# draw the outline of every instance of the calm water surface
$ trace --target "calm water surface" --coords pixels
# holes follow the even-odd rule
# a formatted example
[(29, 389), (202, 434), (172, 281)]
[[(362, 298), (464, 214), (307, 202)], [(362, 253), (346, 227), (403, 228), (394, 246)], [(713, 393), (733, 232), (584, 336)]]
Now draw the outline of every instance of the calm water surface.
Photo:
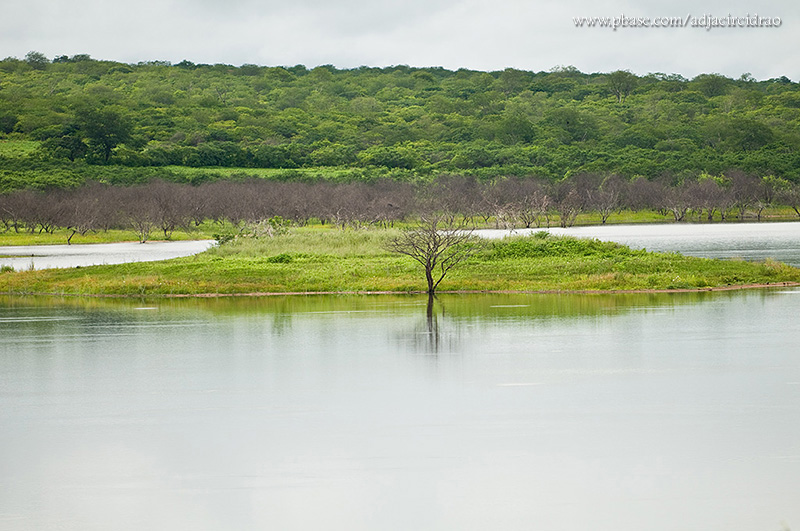
[[(609, 225), (545, 229), (554, 234), (593, 238), (621, 243), (637, 249), (664, 252), (678, 252), (685, 255), (712, 258), (738, 258), (750, 261), (761, 261), (771, 258), (800, 268), (800, 222), (764, 223), (715, 223), (707, 224), (677, 223), (655, 224)], [(502, 230), (476, 231), (487, 237), (501, 237), (510, 233)], [(543, 229), (524, 229), (514, 231), (515, 234), (528, 234)]]
[(800, 290), (767, 290), (732, 293), (622, 295), (442, 296), (428, 317), (424, 299), (413, 297), (318, 297), (127, 302), (17, 298), (0, 298), (0, 528), (6, 530), (410, 530), (750, 530), (800, 529), (800, 355), (798, 349)]
[(99, 244), (49, 245), (23, 246), (0, 246), (0, 266), (9, 266), (18, 271), (32, 269), (64, 268), (146, 261), (155, 261), (193, 255), (206, 250), (215, 244), (214, 240), (199, 240), (195, 241), (163, 241), (142, 243), (134, 242), (126, 242)]

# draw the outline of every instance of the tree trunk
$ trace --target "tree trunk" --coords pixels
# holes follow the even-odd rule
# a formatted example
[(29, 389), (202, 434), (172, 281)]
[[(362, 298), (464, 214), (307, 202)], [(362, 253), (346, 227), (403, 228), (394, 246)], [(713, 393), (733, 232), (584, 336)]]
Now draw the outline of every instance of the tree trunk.
[(425, 272), (426, 273), (426, 277), (428, 288), (427, 292), (431, 297), (434, 293), (435, 289), (433, 275), (432, 270), (432, 266), (428, 265)]

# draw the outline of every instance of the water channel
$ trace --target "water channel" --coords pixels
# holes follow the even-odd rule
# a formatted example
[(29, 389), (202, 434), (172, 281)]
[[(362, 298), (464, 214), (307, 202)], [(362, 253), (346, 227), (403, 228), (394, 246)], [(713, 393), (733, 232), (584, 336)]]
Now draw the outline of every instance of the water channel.
[(715, 530), (736, 531), (797, 529), (800, 524), (800, 320), (800, 288), (717, 293), (440, 296), (429, 316), (425, 298), (414, 296), (344, 296), (123, 300), (0, 297), (0, 530), (229, 530), (233, 529), (448, 530), (515, 529), (629, 531)]
[(751, 261), (761, 261), (771, 258), (800, 268), (800, 222), (782, 222), (778, 223), (685, 223), (613, 225), (584, 226), (565, 228), (544, 228), (508, 230), (482, 230), (477, 232), (485, 237), (496, 238), (511, 234), (523, 235), (545, 230), (553, 234), (613, 241), (638, 249), (661, 252), (678, 252), (685, 255), (711, 258), (740, 259)]
[(215, 244), (214, 240), (192, 240), (188, 241), (161, 241), (142, 243), (128, 242), (92, 244), (17, 246), (0, 246), (0, 266), (9, 266), (18, 271), (36, 269), (82, 267), (94, 265), (109, 265), (143, 261), (158, 261), (192, 255), (206, 250)]

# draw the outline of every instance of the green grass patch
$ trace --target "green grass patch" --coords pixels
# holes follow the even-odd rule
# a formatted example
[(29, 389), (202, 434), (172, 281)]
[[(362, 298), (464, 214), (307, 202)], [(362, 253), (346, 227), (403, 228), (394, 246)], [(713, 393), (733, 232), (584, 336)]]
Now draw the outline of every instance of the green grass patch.
[[(73, 231), (60, 228), (50, 233), (26, 230), (22, 229), (18, 232), (11, 230), (0, 232), (0, 246), (48, 245), (65, 244)], [(91, 231), (84, 234), (75, 234), (71, 241), (72, 244), (110, 243), (138, 241), (138, 235), (133, 230), (110, 230), (106, 231)], [(177, 230), (172, 233), (169, 238), (165, 238), (163, 232), (154, 230), (149, 241), (160, 241), (164, 240), (175, 241), (207, 239), (214, 239), (213, 235), (221, 230), (219, 225), (210, 222), (206, 222), (189, 230)]]
[[(273, 292), (327, 292), (332, 293), (378, 291), (404, 292), (425, 290), (425, 281), (421, 268), (409, 258), (388, 251), (385, 246), (398, 232), (391, 230), (342, 230), (327, 228), (302, 228), (272, 238), (240, 239), (195, 256), (167, 261), (40, 271), (0, 272), (0, 293), (25, 293), (149, 295)], [(734, 285), (800, 282), (800, 270), (775, 261), (760, 263), (687, 257), (674, 253), (652, 253), (630, 249), (615, 243), (533, 234), (483, 242), (481, 250), (451, 272), (440, 285), (440, 291), (557, 291), (699, 289)]]
[(0, 141), (0, 156), (10, 158), (16, 158), (25, 157), (33, 153), (38, 149), (40, 142), (31, 140), (12, 140), (4, 139)]
[(225, 167), (198, 167), (176, 166), (164, 166), (163, 169), (177, 175), (186, 176), (189, 182), (203, 176), (212, 175), (217, 178), (227, 179), (241, 177), (256, 177), (271, 180), (319, 180), (338, 181), (359, 180), (364, 178), (367, 172), (363, 168), (340, 167), (308, 167), (292, 169), (280, 168), (247, 168)]

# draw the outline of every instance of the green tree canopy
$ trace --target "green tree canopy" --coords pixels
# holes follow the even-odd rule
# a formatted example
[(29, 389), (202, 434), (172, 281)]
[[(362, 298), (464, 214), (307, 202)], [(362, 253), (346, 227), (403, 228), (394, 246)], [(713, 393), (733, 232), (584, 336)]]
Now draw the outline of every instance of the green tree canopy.
[(114, 148), (131, 139), (132, 128), (132, 121), (124, 114), (124, 109), (111, 106), (107, 107), (102, 107), (91, 104), (81, 104), (75, 108), (75, 122), (80, 132), (86, 139), (90, 149), (98, 153), (103, 162), (107, 163)]

